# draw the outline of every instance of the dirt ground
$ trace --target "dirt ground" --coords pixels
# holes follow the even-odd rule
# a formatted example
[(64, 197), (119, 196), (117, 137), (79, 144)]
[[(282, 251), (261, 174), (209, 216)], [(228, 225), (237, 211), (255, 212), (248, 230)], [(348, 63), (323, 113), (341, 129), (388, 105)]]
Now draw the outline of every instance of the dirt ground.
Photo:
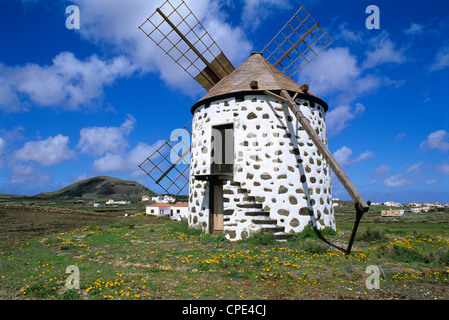
[(21, 210), (4, 208), (0, 208), (0, 239), (28, 238), (29, 237), (40, 236), (52, 233), (69, 231), (92, 224), (96, 224), (102, 221), (106, 223), (120, 218), (99, 216), (83, 214), (76, 215), (52, 212), (42, 212), (27, 210)]

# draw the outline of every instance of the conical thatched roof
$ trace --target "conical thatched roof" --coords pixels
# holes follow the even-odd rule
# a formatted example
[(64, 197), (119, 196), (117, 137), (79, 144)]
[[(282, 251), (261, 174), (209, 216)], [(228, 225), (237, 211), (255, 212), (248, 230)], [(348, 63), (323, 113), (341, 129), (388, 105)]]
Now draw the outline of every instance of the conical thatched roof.
[[(262, 93), (266, 90), (276, 92), (280, 90), (286, 90), (294, 93), (298, 93), (300, 98), (317, 101), (327, 111), (328, 107), (325, 102), (308, 92), (303, 92), (300, 85), (285, 75), (265, 59), (261, 53), (252, 53), (249, 58), (230, 74), (224, 78), (219, 82), (202, 98), (191, 108), (192, 114), (198, 106), (209, 103), (214, 100), (222, 99), (227, 97), (240, 96), (247, 94), (258, 94)], [(257, 88), (252, 82), (257, 80)]]

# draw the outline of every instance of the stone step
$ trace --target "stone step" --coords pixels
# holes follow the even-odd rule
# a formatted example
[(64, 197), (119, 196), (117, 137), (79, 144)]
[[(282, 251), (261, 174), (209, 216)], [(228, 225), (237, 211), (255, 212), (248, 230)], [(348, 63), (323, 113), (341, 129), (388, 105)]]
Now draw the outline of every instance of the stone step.
[(238, 202), (237, 207), (241, 208), (256, 209), (262, 209), (263, 205), (259, 203), (239, 203)]
[(255, 224), (260, 224), (275, 225), (277, 224), (277, 220), (271, 219), (252, 219), (252, 222)]
[(283, 232), (285, 231), (285, 227), (282, 227), (277, 226), (273, 227), (262, 227), (261, 230), (263, 230), (265, 232), (270, 232), (274, 233), (279, 232)]
[(286, 240), (292, 237), (293, 235), (294, 234), (286, 233), (276, 233), (278, 234), (274, 234), (274, 236), (276, 240)]
[(270, 212), (260, 211), (247, 211), (249, 212), (245, 212), (245, 216), (258, 217), (258, 216), (263, 217), (268, 217), (270, 216)]

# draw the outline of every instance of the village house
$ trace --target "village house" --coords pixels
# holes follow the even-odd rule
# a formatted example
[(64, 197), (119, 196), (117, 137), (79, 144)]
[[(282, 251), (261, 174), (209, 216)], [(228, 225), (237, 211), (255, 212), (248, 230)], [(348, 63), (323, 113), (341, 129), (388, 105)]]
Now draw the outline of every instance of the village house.
[(407, 205), (410, 207), (416, 208), (421, 207), (421, 204), (417, 202), (412, 202)]
[(178, 203), (174, 204), (162, 203), (155, 203), (146, 207), (146, 215), (153, 215), (158, 217), (163, 216), (169, 216), (171, 220), (176, 220), (180, 221), (183, 218), (187, 219), (189, 214), (188, 209), (188, 203)]
[(141, 202), (142, 200), (142, 202), (146, 202), (150, 201), (150, 197), (147, 195), (143, 195), (142, 198)]
[(382, 217), (386, 217), (399, 216), (403, 216), (404, 214), (404, 210), (382, 210), (381, 213)]
[(431, 208), (431, 209), (436, 208), (444, 208), (444, 205), (436, 202), (430, 203), (432, 202), (424, 202), (423, 205), (424, 206)]
[(430, 211), (430, 208), (428, 207), (419, 207), (415, 208), (411, 208), (411, 210), (410, 208), (411, 212), (416, 213), (426, 212)]
[(393, 207), (400, 207), (404, 206), (402, 204), (391, 201), (386, 201), (388, 202), (384, 202), (384, 206)]
[(176, 199), (171, 196), (167, 195), (161, 195), (159, 196), (154, 197), (150, 198), (153, 199), (151, 200), (157, 203), (174, 203)]
[(111, 199), (106, 202), (106, 205), (127, 205), (132, 203), (129, 201), (116, 201)]

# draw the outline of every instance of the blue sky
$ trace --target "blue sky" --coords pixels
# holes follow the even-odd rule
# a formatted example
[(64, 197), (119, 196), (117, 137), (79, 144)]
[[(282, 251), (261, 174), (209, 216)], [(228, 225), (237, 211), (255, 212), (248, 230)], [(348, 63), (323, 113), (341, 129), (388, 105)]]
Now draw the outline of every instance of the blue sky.
[[(0, 193), (33, 195), (37, 193), (56, 190), (81, 179), (102, 175), (134, 180), (160, 192), (137, 166), (163, 141), (167, 140), (174, 129), (182, 127), (191, 120), (190, 107), (207, 92), (162, 53), (137, 27), (165, 1), (131, 0), (74, 0), (70, 1), (22, 0), (0, 0)], [(296, 82), (310, 84), (310, 91), (327, 102), (330, 108), (326, 116), (329, 148), (366, 200), (377, 201), (422, 202), (427, 201), (449, 203), (449, 36), (449, 3), (445, 1), (364, 1), (312, 0), (304, 1), (282, 0), (193, 0), (186, 1), (235, 66), (239, 65), (254, 51), (261, 51), (270, 40), (302, 4), (334, 41), (330, 47), (293, 77)], [(66, 29), (66, 7), (76, 4), (80, 11), (80, 30)], [(377, 5), (380, 13), (380, 29), (367, 29), (365, 22), (369, 15), (365, 11), (368, 5)], [(333, 183), (334, 198), (350, 199), (335, 177)]]

